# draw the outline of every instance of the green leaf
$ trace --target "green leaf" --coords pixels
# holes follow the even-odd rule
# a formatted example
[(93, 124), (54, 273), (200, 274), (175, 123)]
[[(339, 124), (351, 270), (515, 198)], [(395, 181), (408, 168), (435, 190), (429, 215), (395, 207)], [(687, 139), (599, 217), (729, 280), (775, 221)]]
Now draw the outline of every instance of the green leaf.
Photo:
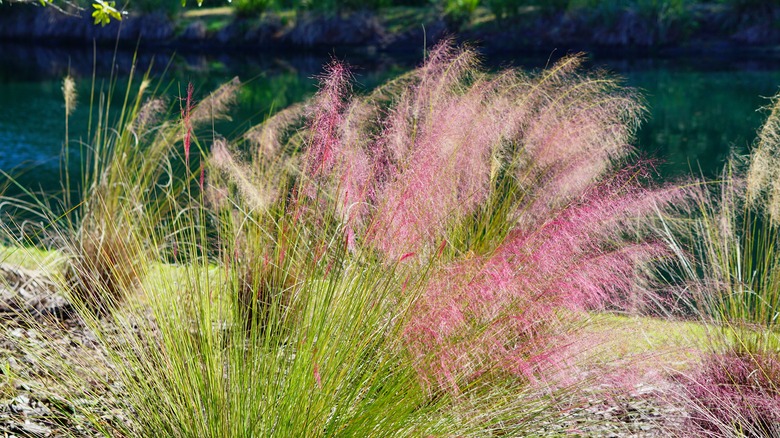
[(109, 24), (112, 18), (121, 21), (123, 15), (115, 7), (115, 2), (113, 1), (108, 2), (103, 0), (94, 0), (93, 6), (96, 10), (92, 14), (95, 20), (95, 24), (100, 24), (103, 26)]

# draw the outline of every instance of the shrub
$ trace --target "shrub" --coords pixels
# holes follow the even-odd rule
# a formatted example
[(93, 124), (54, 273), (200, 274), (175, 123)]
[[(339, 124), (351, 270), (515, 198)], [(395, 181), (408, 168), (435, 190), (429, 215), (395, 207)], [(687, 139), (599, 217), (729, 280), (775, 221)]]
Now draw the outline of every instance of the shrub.
[(609, 23), (615, 23), (623, 14), (634, 13), (653, 26), (658, 28), (657, 32), (662, 36), (666, 34), (671, 26), (690, 19), (687, 6), (691, 3), (687, 0), (619, 0), (602, 2), (589, 0), (572, 0), (568, 8), (594, 21), (605, 20)]
[(376, 10), (381, 8), (390, 6), (393, 4), (392, 0), (368, 0), (364, 1), (358, 0), (325, 0), (321, 1), (317, 0), (281, 0), (287, 2), (282, 4), (297, 9), (314, 11), (322, 13), (339, 13), (344, 11)]
[(466, 25), (470, 22), (473, 15), (480, 3), (480, 0), (444, 0), (442, 9), (444, 17), (449, 23), (451, 27), (457, 28)]
[(231, 4), (235, 10), (237, 15), (241, 17), (248, 17), (261, 15), (275, 5), (274, 0), (233, 0)]
[(720, 2), (734, 9), (738, 13), (756, 13), (767, 12), (774, 8), (780, 6), (780, 1), (776, 0), (720, 0)]
[(637, 0), (636, 5), (636, 9), (641, 16), (654, 21), (658, 24), (659, 28), (658, 32), (663, 35), (668, 31), (668, 27), (675, 23), (681, 22), (689, 18), (686, 6), (689, 2), (686, 0)]
[(133, 0), (129, 2), (131, 10), (146, 13), (162, 13), (170, 17), (174, 16), (183, 10), (180, 2), (165, 0)]
[(521, 7), (533, 7), (543, 15), (547, 16), (564, 13), (569, 9), (571, 5), (576, 5), (580, 2), (589, 0), (485, 0), (484, 5), (500, 19), (505, 18), (510, 18), (516, 16)]
[(521, 5), (520, 3), (514, 0), (486, 0), (485, 4), (490, 11), (499, 19), (511, 18), (517, 15), (518, 12)]

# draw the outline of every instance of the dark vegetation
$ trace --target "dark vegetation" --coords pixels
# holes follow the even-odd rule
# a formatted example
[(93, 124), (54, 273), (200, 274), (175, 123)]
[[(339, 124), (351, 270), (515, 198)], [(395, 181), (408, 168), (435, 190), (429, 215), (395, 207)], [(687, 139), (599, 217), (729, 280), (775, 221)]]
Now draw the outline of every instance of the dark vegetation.
[[(207, 2), (200, 8), (191, 3), (184, 9), (176, 1), (138, 0), (126, 5), (131, 14), (124, 19), (122, 40), (128, 45), (136, 45), (140, 35), (142, 44), (175, 46), (189, 49), (261, 47), (265, 49), (282, 48), (328, 48), (339, 46), (405, 51), (421, 48), (424, 40), (432, 44), (446, 35), (456, 33), (463, 41), (476, 41), (490, 51), (569, 49), (581, 50), (616, 49), (651, 52), (718, 52), (744, 50), (747, 43), (753, 50), (768, 49), (780, 43), (780, 29), (774, 24), (780, 14), (780, 5), (773, 1), (733, 0), (712, 1), (676, 0), (616, 0), (604, 1), (582, 0), (541, 1), (531, 0), (393, 0), (351, 1), (236, 0), (229, 5), (216, 1)], [(108, 44), (114, 42), (119, 26), (115, 23), (90, 29), (89, 2), (84, 1), (85, 14), (71, 8), (71, 14), (85, 15), (81, 25), (62, 17), (54, 18), (38, 9), (31, 12), (20, 6), (4, 6), (11, 14), (22, 14), (0, 27), (0, 39), (39, 39), (51, 42), (86, 42), (94, 37)], [(27, 20), (22, 26), (20, 16)]]

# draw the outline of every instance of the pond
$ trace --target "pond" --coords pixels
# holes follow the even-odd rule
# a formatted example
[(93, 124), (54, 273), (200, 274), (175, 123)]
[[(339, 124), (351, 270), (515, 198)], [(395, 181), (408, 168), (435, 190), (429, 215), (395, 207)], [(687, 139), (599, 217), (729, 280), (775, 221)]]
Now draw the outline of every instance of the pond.
[[(606, 69), (622, 77), (627, 85), (640, 89), (649, 111), (636, 139), (636, 145), (643, 155), (657, 159), (660, 176), (667, 178), (682, 178), (693, 173), (712, 177), (718, 174), (731, 151), (744, 152), (751, 143), (766, 114), (758, 109), (769, 104), (780, 83), (780, 61), (712, 58), (622, 59), (595, 56), (589, 59), (589, 67)], [(121, 104), (123, 83), (133, 59), (133, 53), (98, 52), (95, 56), (92, 49), (66, 49), (0, 44), (0, 170), (15, 175), (20, 184), (28, 189), (56, 192), (60, 187), (60, 160), (65, 134), (64, 106), (61, 89), (62, 79), (69, 70), (76, 77), (79, 103), (69, 122), (71, 146), (75, 150), (80, 139), (86, 139), (94, 71), (96, 86), (107, 83), (112, 73), (117, 73), (119, 87), (112, 104)], [(261, 121), (272, 111), (301, 100), (316, 91), (316, 76), (330, 59), (329, 55), (298, 55), (270, 58), (263, 55), (174, 54), (161, 52), (138, 54), (138, 71), (150, 70), (153, 77), (162, 77), (160, 88), (173, 102), (190, 81), (201, 95), (237, 75), (245, 84), (232, 115), (233, 122), (219, 124), (215, 130), (227, 138)], [(353, 66), (358, 90), (367, 90), (414, 67), (421, 57), (394, 58), (382, 55), (371, 57), (338, 54)], [(485, 60), (491, 68), (509, 65), (532, 69), (543, 68), (549, 61), (549, 57), (518, 55)], [(20, 188), (10, 187), (7, 193), (17, 192)]]

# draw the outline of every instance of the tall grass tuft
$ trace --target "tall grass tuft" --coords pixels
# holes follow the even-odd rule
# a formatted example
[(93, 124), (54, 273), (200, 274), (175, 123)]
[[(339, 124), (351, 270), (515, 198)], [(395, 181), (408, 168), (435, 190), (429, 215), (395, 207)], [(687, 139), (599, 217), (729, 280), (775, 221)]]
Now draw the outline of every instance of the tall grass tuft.
[(142, 91), (123, 114), (115, 131), (100, 130), (99, 150), (75, 227), (62, 231), (71, 260), (66, 282), (86, 323), (95, 333), (121, 385), (101, 374), (89, 377), (116, 389), (116, 398), (133, 417), (131, 424), (100, 425), (110, 433), (157, 436), (387, 436), (524, 435), (549, 414), (569, 383), (577, 381), (575, 325), (591, 310), (642, 311), (655, 301), (652, 268), (669, 256), (652, 227), (655, 216), (688, 199), (686, 190), (671, 188), (646, 189), (648, 166), (627, 164), (634, 152), (629, 143), (643, 111), (635, 95), (604, 74), (581, 74), (582, 56), (570, 57), (535, 75), (509, 70), (493, 75), (483, 71), (474, 52), (445, 42), (434, 49), (421, 67), (363, 96), (352, 93), (350, 71), (340, 63), (329, 64), (314, 99), (276, 114), (236, 143), (216, 139), (197, 171), (189, 166), (197, 142), (192, 125), (215, 115), (238, 84), (228, 84), (194, 107), (190, 90), (182, 104), (180, 121), (151, 123), (160, 101), (141, 104)]
[(151, 233), (164, 224), (174, 212), (170, 197), (183, 190), (184, 185), (174, 186), (164, 180), (170, 177), (171, 155), (176, 144), (183, 143), (184, 161), (188, 167), (191, 143), (195, 141), (193, 129), (223, 114), (237, 88), (237, 78), (217, 90), (196, 106), (192, 99), (192, 87), (187, 88), (186, 107), (181, 120), (169, 121), (163, 117), (167, 110), (165, 101), (156, 97), (146, 98), (151, 82), (147, 75), (141, 79), (133, 96), (135, 76), (131, 73), (118, 116), (111, 106), (113, 88), (100, 95), (94, 116), (97, 120), (91, 144), (82, 146), (80, 155), (83, 159), (81, 190), (77, 202), (72, 202), (67, 191), (62, 209), (68, 212), (65, 216), (51, 219), (55, 226), (54, 238), (70, 259), (64, 277), (70, 295), (98, 313), (104, 313), (123, 298), (143, 278), (146, 259), (157, 257), (160, 248), (151, 246)]
[[(705, 289), (706, 311), (717, 320), (738, 329), (746, 329), (745, 334), (775, 331), (778, 323), (777, 314), (780, 303), (780, 277), (776, 268), (779, 260), (777, 246), (779, 199), (776, 192), (776, 169), (778, 165), (776, 153), (780, 138), (780, 105), (774, 100), (768, 120), (760, 131), (754, 148), (747, 160), (748, 164), (744, 178), (739, 172), (741, 164), (733, 159), (725, 171), (718, 192), (706, 196), (700, 203), (701, 218), (696, 222), (695, 239), (699, 244), (696, 251), (705, 282), (701, 287)], [(764, 343), (757, 338), (754, 347), (760, 350), (766, 348), (773, 349), (775, 345)]]
[[(340, 63), (329, 66), (319, 93), (305, 108), (273, 118), (253, 132), (258, 150), (303, 150), (302, 170), (289, 194), (293, 221), (312, 221), (312, 228), (337, 227), (350, 254), (370, 256), (405, 273), (400, 292), (417, 296), (404, 325), (403, 340), (427, 389), (459, 391), (479, 376), (504, 373), (529, 381), (558, 361), (552, 339), (562, 342), (566, 331), (561, 312), (590, 309), (641, 310), (654, 300), (651, 267), (669, 255), (664, 245), (653, 242), (652, 222), (658, 210), (669, 211), (672, 204), (686, 204), (687, 190), (673, 188), (643, 189), (648, 171), (643, 165), (621, 168), (633, 152), (628, 142), (643, 111), (634, 96), (604, 75), (587, 76), (578, 73), (581, 57), (568, 58), (536, 76), (509, 70), (493, 76), (482, 72), (474, 52), (444, 44), (437, 47), (424, 65), (365, 96), (352, 95), (347, 71)], [(258, 195), (242, 187), (268, 165), (262, 154), (242, 168), (220, 148), (214, 151), (221, 169), (249, 201)], [(322, 217), (325, 206), (332, 206), (332, 217)], [(290, 133), (304, 118), (303, 129)]]
[(778, 391), (780, 381), (777, 369), (779, 341), (777, 335), (780, 307), (780, 286), (778, 240), (780, 201), (777, 190), (778, 146), (780, 142), (780, 105), (776, 97), (770, 106), (768, 119), (759, 132), (757, 141), (746, 160), (735, 158), (728, 164), (717, 187), (701, 193), (698, 216), (693, 219), (689, 237), (692, 249), (683, 265), (689, 277), (697, 279), (689, 287), (695, 294), (705, 319), (717, 328), (713, 331), (713, 349), (705, 358), (703, 367), (685, 380), (688, 385), (687, 401), (693, 412), (693, 423), (704, 435), (717, 434), (724, 436), (773, 436), (777, 434)]

